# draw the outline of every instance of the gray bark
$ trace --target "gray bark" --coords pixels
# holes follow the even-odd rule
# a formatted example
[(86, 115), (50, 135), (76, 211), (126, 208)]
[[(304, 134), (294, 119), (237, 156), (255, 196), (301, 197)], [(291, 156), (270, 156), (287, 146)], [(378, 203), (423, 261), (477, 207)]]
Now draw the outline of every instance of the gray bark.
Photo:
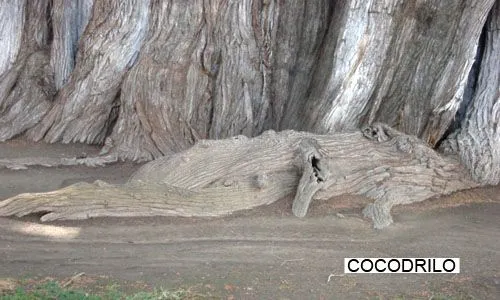
[(460, 156), (463, 162), (472, 173), (473, 178), (480, 182), (488, 184), (498, 184), (500, 181), (500, 2), (497, 1), (491, 13), (490, 17), (486, 30), (486, 44), (479, 75), (477, 86), (470, 109), (459, 134), (458, 139), (458, 144)]
[[(321, 133), (350, 130), (379, 120), (408, 133), (421, 137), (433, 147), (442, 139), (461, 102), (465, 83), (477, 49), (476, 44), (494, 0), (420, 2), (396, 1), (292, 1), (151, 1), (108, 1), (95, 3), (91, 0), (54, 1), (48, 16), (47, 0), (19, 1), (2, 7), (2, 14), (23, 10), (42, 16), (39, 22), (29, 17), (25, 27), (25, 36), (34, 35), (29, 40), (43, 40), (41, 33), (50, 25), (53, 33), (50, 47), (51, 79), (43, 88), (59, 91), (53, 103), (42, 100), (54, 97), (53, 93), (34, 102), (31, 109), (15, 92), (7, 102), (12, 85), (26, 81), (16, 75), (4, 76), (0, 83), (3, 107), (1, 141), (28, 130), (28, 139), (49, 141), (102, 143), (109, 137), (110, 150), (121, 159), (147, 160), (185, 149), (202, 138), (223, 138), (239, 134), (255, 136), (267, 129), (283, 130), (291, 128)], [(0, 60), (7, 67), (16, 51), (19, 33), (14, 29), (22, 17), (11, 17), (2, 22), (10, 35), (8, 51)], [(23, 117), (19, 117), (21, 107), (27, 107)], [(14, 109), (9, 109), (17, 100), (20, 104)], [(20, 56), (19, 62), (27, 61), (27, 56)], [(36, 64), (41, 67), (46, 58)]]
[(53, 39), (51, 49), (51, 65), (54, 71), (55, 88), (59, 90), (64, 86), (73, 70), (75, 65), (75, 60), (78, 48), (78, 43), (82, 34), (88, 23), (92, 10), (93, 4), (93, 0), (75, 0), (71, 1), (59, 0), (53, 0), (53, 6), (58, 9), (52, 9), (52, 21)]
[[(37, 124), (50, 108), (55, 94), (53, 79), (53, 74), (49, 61), (48, 45), (50, 36), (50, 30), (48, 25), (50, 0), (45, 0), (19, 1), (1, 1), (0, 14), (5, 17), (0, 20), (1, 27), (6, 29), (9, 36), (2, 36), (2, 45), (6, 45), (6, 52), (2, 52), (0, 60), (4, 62), (3, 68), (6, 69), (0, 75), (0, 141), (4, 141), (24, 132), (28, 129)], [(18, 12), (17, 16), (7, 14)], [(11, 60), (15, 57), (15, 61)]]
[[(373, 218), (378, 228), (391, 223), (389, 212), (392, 205), (412, 202), (473, 185), (455, 160), (437, 155), (431, 150), (445, 137), (461, 103), (469, 103), (458, 131), (443, 143), (454, 147), (475, 180), (482, 185), (499, 183), (499, 73), (498, 0), (494, 0), (446, 1), (338, 1), (216, 0), (122, 1), (0, 0), (1, 37), (6, 39), (6, 51), (0, 54), (0, 142), (24, 133), (28, 139), (52, 142), (79, 142), (104, 144), (101, 157), (70, 160), (27, 159), (16, 161), (0, 161), (0, 165), (22, 168), (28, 165), (103, 164), (122, 159), (157, 161), (139, 173), (149, 178), (147, 184), (116, 187), (106, 185), (76, 186), (76, 193), (92, 195), (118, 192), (143, 214), (148, 208), (140, 208), (142, 196), (160, 200), (162, 183), (175, 189), (187, 189), (200, 197), (212, 193), (215, 202), (194, 205), (190, 215), (202, 214), (212, 207), (217, 215), (262, 204), (295, 191), (294, 214), (304, 216), (311, 199), (328, 198), (335, 194), (356, 193), (372, 197), (375, 201), (364, 213)], [(484, 50), (477, 73), (479, 77), (470, 102), (463, 100), (464, 91), (478, 48), (479, 36), (487, 22)], [(280, 130), (295, 129), (313, 132), (272, 134), (248, 142), (243, 138), (217, 142), (197, 141), (227, 138), (240, 135), (254, 137), (269, 129)], [(107, 201), (104, 210), (93, 211), (81, 206), (66, 215), (94, 215), (111, 214)], [(228, 195), (242, 197), (242, 202), (227, 199), (228, 207), (217, 199), (223, 190), (216, 183), (229, 186)], [(384, 122), (391, 126), (375, 125), (362, 134), (340, 134), (375, 122)], [(246, 194), (231, 189), (230, 175), (241, 179)], [(252, 199), (253, 192), (269, 180), (273, 188)], [(190, 209), (182, 208), (160, 208), (161, 214), (180, 213)], [(189, 162), (186, 166), (181, 159), (187, 152)], [(189, 168), (180, 170), (173, 162)], [(118, 207), (112, 214), (123, 213)], [(266, 174), (268, 167), (274, 175)]]
[(80, 42), (72, 78), (59, 92), (53, 107), (35, 127), (29, 130), (28, 135), (31, 139), (38, 140), (44, 139), (48, 142), (54, 142), (61, 141), (65, 143), (74, 142), (99, 143), (103, 141), (113, 120), (112, 110), (116, 104), (116, 100), (124, 74), (133, 63), (140, 49), (147, 27), (149, 15), (149, 1), (96, 1), (93, 7), (92, 17)]
[(481, 183), (494, 185), (500, 183), (500, 2), (497, 1), (490, 14), (485, 30), (485, 42), (477, 80), (472, 98), (466, 109), (466, 116), (460, 127), (442, 146), (445, 151), (458, 152), (462, 161), (471, 172), (474, 179)]
[[(291, 116), (284, 121), (289, 127), (316, 132), (335, 132), (359, 127), (362, 123), (384, 122), (404, 132), (421, 137), (433, 146), (440, 140), (455, 115), (461, 100), (465, 83), (475, 56), (479, 36), (487, 15), (494, 1), (337, 1), (329, 31), (324, 41), (324, 49), (310, 89), (310, 96), (296, 102), (304, 104), (288, 112)], [(304, 121), (299, 125), (293, 122), (298, 118)]]
[(2, 0), (0, 4), (3, 7), (0, 10), (0, 41), (2, 41), (2, 51), (0, 54), (0, 75), (3, 75), (5, 71), (9, 70), (13, 65), (15, 61), (21, 45), (23, 23), (25, 14), (24, 9), (25, 3), (22, 1), (14, 1)]
[(20, 216), (43, 211), (42, 221), (62, 219), (81, 219), (104, 216), (221, 216), (237, 211), (271, 203), (294, 193), (293, 213), (300, 217), (305, 215), (311, 200), (329, 199), (334, 196), (345, 194), (355, 194), (364, 195), (374, 199), (374, 203), (365, 208), (364, 213), (373, 220), (375, 228), (384, 228), (393, 222), (390, 213), (391, 208), (396, 205), (422, 201), (431, 197), (477, 186), (465, 170), (456, 159), (439, 155), (415, 137), (403, 134), (383, 124), (376, 124), (360, 132), (329, 135), (317, 135), (303, 132), (285, 131), (278, 133), (268, 131), (258, 137), (250, 139), (242, 135), (224, 140), (203, 140), (187, 150), (149, 162), (136, 172), (125, 185), (111, 185), (98, 180), (93, 184), (81, 183), (50, 193), (22, 194), (0, 202), (0, 216)]
[(286, 106), (305, 95), (326, 26), (329, 9), (329, 1), (304, 2), (300, 1), (198, 1), (166, 1), (153, 3), (149, 34), (136, 64), (127, 75), (122, 86), (121, 102), (119, 116), (111, 136), (119, 156), (128, 159), (151, 159), (187, 148), (199, 139), (218, 139), (240, 134), (254, 136), (269, 128), (278, 128)]

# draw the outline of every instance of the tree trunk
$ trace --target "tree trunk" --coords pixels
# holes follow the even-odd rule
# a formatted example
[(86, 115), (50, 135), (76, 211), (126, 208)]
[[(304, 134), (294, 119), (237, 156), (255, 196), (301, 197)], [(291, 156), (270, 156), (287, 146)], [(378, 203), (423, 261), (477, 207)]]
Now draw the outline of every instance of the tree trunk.
[[(330, 29), (324, 41), (324, 49), (310, 89), (310, 95), (303, 100), (303, 106), (288, 112), (293, 116), (285, 120), (288, 127), (317, 132), (335, 132), (359, 127), (362, 123), (384, 122), (404, 132), (421, 137), (433, 146), (440, 140), (454, 117), (462, 96), (465, 83), (478, 46), (470, 41), (477, 41), (489, 10), (494, 1), (481, 1), (337, 1)], [(293, 126), (296, 117), (304, 121), (301, 126)]]
[[(462, 100), (463, 89), (477, 49), (476, 43), (494, 0), (421, 2), (413, 1), (375, 1), (363, 3), (354, 0), (337, 2), (269, 1), (246, 0), (236, 2), (220, 1), (111, 1), (94, 3), (90, 0), (53, 1), (52, 10), (37, 29), (51, 27), (50, 56), (52, 71), (50, 87), (59, 91), (54, 103), (37, 100), (44, 109), (19, 111), (4, 108), (2, 141), (30, 129), (27, 136), (35, 140), (100, 143), (110, 136), (114, 153), (122, 159), (150, 159), (187, 148), (200, 138), (223, 138), (239, 134), (255, 136), (267, 129), (281, 130), (290, 128), (322, 133), (340, 132), (378, 121), (385, 122), (407, 133), (420, 136), (433, 147), (443, 138)], [(3, 12), (23, 8), (30, 12), (33, 4), (18, 0), (15, 5), (3, 6)], [(17, 47), (12, 47), (1, 61), (11, 61)], [(12, 28), (21, 18), (10, 17), (3, 22)], [(15, 116), (23, 120), (15, 124), (6, 123)], [(11, 28), (11, 44), (16, 45), (16, 36)], [(24, 81), (3, 79), (3, 84)], [(20, 96), (12, 95), (12, 102), (19, 100)], [(49, 2), (38, 0), (38, 7)], [(10, 89), (4, 87), (3, 92), (8, 95)], [(27, 60), (18, 56), (20, 63)], [(82, 31), (90, 17), (87, 29)]]
[(115, 106), (124, 74), (133, 63), (140, 49), (147, 27), (149, 15), (149, 1), (96, 1), (93, 7), (92, 17), (81, 39), (76, 59), (76, 64), (71, 78), (68, 82), (59, 92), (53, 107), (45, 116), (42, 121), (28, 132), (28, 136), (35, 140), (44, 139), (49, 142), (61, 141), (65, 143), (72, 142), (98, 143), (103, 141), (115, 117), (112, 113)]
[(24, 132), (39, 122), (50, 108), (55, 92), (52, 70), (50, 66), (50, 58), (48, 48), (51, 32), (47, 23), (50, 13), (49, 7), (50, 0), (18, 1), (5, 1), (1, 1), (1, 10), (0, 29), (7, 29), (2, 32), (2, 51), (0, 58), (0, 141), (4, 141)]
[[(337, 191), (325, 186), (325, 182), (343, 182), (342, 192), (366, 194), (377, 200), (365, 212), (383, 224), (389, 223), (388, 210), (393, 204), (411, 202), (409, 190), (417, 200), (447, 191), (449, 184), (455, 188), (456, 181), (442, 162), (436, 167), (424, 157), (436, 157), (412, 138), (402, 135), (410, 146), (396, 142), (395, 146), (425, 154), (409, 160), (405, 153), (390, 160), (391, 153), (380, 150), (378, 144), (362, 142), (350, 135), (338, 134), (379, 122), (389, 124), (378, 128), (393, 140), (394, 132), (390, 127), (423, 140), (428, 146), (456, 152), (478, 184), (497, 184), (500, 180), (499, 36), (500, 0), (443, 1), (411, 0), (338, 1), (218, 0), (118, 1), (0, 0), (0, 36), (7, 49), (0, 54), (0, 142), (24, 133), (28, 139), (50, 142), (79, 142), (103, 144), (102, 157), (55, 161), (42, 158), (8, 161), (0, 160), (0, 165), (19, 168), (29, 165), (85, 164), (93, 165), (128, 159), (137, 161), (156, 159), (184, 151), (200, 140), (229, 138), (238, 135), (254, 137), (269, 129), (280, 131), (288, 129), (308, 131), (312, 134), (334, 134), (332, 139), (346, 138), (346, 147), (360, 154), (359, 168), (346, 170), (344, 182), (318, 166), (324, 136), (314, 135), (296, 145), (297, 139), (282, 142), (290, 147), (278, 154), (301, 152), (302, 175), (292, 180), (299, 188), (293, 210), (296, 215), (304, 215), (311, 197)], [(380, 182), (357, 172), (386, 172), (385, 162), (363, 154), (372, 152), (391, 161), (389, 165), (397, 180)], [(230, 168), (231, 152), (223, 153), (217, 160), (219, 167)], [(187, 181), (201, 180), (200, 174), (187, 173), (180, 177)], [(218, 156), (214, 153), (203, 157), (197, 168), (209, 163), (207, 159)], [(279, 195), (290, 193), (286, 181), (283, 190)], [(419, 185), (411, 177), (420, 178), (419, 172), (424, 172)], [(459, 181), (465, 188), (474, 184)], [(269, 154), (257, 146), (262, 155)], [(158, 170), (150, 176), (160, 176)]]
[(462, 161), (471, 172), (473, 178), (479, 182), (494, 185), (500, 183), (500, 1), (497, 1), (491, 12), (485, 31), (485, 38), (484, 51), (481, 62), (479, 74), (474, 92), (473, 97), (467, 110), (467, 114), (458, 133), (457, 140), (458, 151)]
[(52, 9), (52, 21), (53, 39), (51, 49), (51, 66), (53, 67), (54, 75), (55, 87), (58, 91), (65, 85), (74, 69), (76, 55), (78, 48), (78, 44), (81, 36), (88, 23), (93, 5), (93, 0), (75, 0), (71, 1), (57, 0), (53, 0), (53, 6), (58, 9)]
[(302, 98), (307, 88), (329, 15), (329, 1), (304, 2), (300, 1), (203, 1), (163, 1), (152, 3), (150, 32), (136, 64), (123, 81), (119, 117), (111, 136), (120, 157), (134, 159), (150, 159), (187, 148), (199, 139), (218, 139), (240, 134), (255, 136), (270, 128), (278, 129), (285, 104)]

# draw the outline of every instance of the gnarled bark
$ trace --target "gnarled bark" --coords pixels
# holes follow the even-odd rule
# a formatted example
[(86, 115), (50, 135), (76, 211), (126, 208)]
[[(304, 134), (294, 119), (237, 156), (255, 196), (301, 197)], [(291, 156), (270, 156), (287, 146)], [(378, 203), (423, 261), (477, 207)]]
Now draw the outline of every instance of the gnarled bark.
[(199, 139), (212, 139), (225, 138), (240, 134), (255, 136), (270, 128), (278, 129), (286, 107), (305, 95), (326, 27), (330, 9), (329, 1), (324, 0), (311, 2), (297, 1), (199, 1), (161, 1), (152, 3), (150, 29), (136, 64), (127, 75), (122, 86), (119, 115), (111, 137), (115, 146), (113, 150), (120, 158), (138, 160), (155, 158), (188, 148)]
[(23, 24), (25, 15), (24, 8), (25, 3), (22, 1), (1, 1), (2, 8), (0, 11), (0, 40), (3, 48), (0, 54), (0, 75), (3, 75), (5, 71), (9, 70), (13, 65), (15, 61), (21, 45)]
[(0, 29), (7, 29), (1, 34), (9, 34), (2, 38), (2, 45), (5, 49), (0, 56), (0, 64), (2, 64), (0, 72), (0, 141), (4, 141), (24, 132), (28, 129), (37, 124), (51, 107), (55, 92), (48, 48), (50, 36), (50, 29), (48, 24), (50, 0), (34, 0), (32, 1), (9, 1), (2, 1), (1, 12)]
[[(266, 129), (284, 130), (290, 128), (322, 133), (356, 129), (362, 124), (381, 120), (407, 133), (423, 137), (430, 145), (435, 146), (445, 134), (461, 102), (464, 88), (477, 48), (476, 43), (494, 0), (479, 0), (471, 2), (443, 1), (436, 3), (424, 2), (378, 1), (362, 3), (354, 0), (335, 3), (325, 1), (307, 2), (245, 1), (235, 3), (223, 1), (216, 2), (196, 1), (182, 4), (176, 1), (153, 4), (151, 28), (138, 61), (124, 82), (118, 121), (111, 136), (119, 157), (135, 159), (150, 159), (181, 150), (204, 138), (223, 138), (239, 134), (254, 136)], [(290, 26), (290, 19), (297, 25)]]
[(483, 51), (480, 58), (477, 79), (474, 83), (472, 98), (465, 107), (465, 117), (461, 122), (460, 127), (444, 141), (441, 147), (444, 151), (459, 154), (462, 162), (470, 171), (475, 180), (484, 184), (490, 184), (494, 185), (500, 183), (500, 57), (500, 1), (497, 1), (490, 13), (485, 29)]
[[(441, 139), (453, 119), (461, 101), (464, 87), (477, 49), (474, 41), (478, 40), (488, 12), (494, 1), (489, 0), (481, 1), (352, 1), (336, 1), (328, 33), (324, 41), (324, 48), (311, 84), (309, 96), (295, 102), (295, 109), (289, 110), (285, 121), (286, 127), (325, 133), (357, 128), (363, 123), (384, 122), (406, 133), (421, 137), (433, 146)], [(298, 118), (303, 121), (298, 124), (294, 122)]]
[[(477, 50), (476, 45), (488, 14), (497, 15), (498, 9), (490, 10), (495, 0), (454, 1), (325, 1), (265, 1), (249, 0), (235, 1), (101, 1), (19, 0), (0, 7), (1, 14), (6, 16), (0, 23), (8, 38), (6, 52), (0, 55), (0, 140), (6, 140), (24, 132), (32, 140), (97, 143), (107, 143), (102, 152), (118, 159), (149, 160), (186, 149), (198, 140), (225, 138), (240, 134), (255, 136), (267, 129), (296, 129), (322, 133), (341, 132), (380, 120), (406, 133), (421, 137), (433, 147), (442, 139), (462, 101), (464, 86)], [(462, 157), (468, 166), (475, 168), (483, 158), (481, 150), (468, 151), (473, 158)], [(480, 176), (474, 177), (484, 183), (496, 182)]]
[(349, 194), (365, 195), (376, 200), (364, 210), (365, 215), (373, 219), (375, 228), (382, 228), (392, 223), (389, 209), (398, 204), (406, 204), (476, 186), (457, 160), (439, 155), (415, 137), (405, 135), (382, 124), (376, 124), (360, 132), (330, 135), (317, 135), (303, 132), (287, 131), (276, 133), (270, 130), (258, 137), (250, 139), (243, 136), (222, 140), (202, 140), (188, 150), (147, 163), (133, 175), (126, 185), (112, 185), (99, 181), (92, 184), (77, 184), (51, 193), (22, 194), (0, 202), (0, 216), (14, 215), (21, 216), (36, 212), (44, 212), (43, 221), (62, 219), (82, 219), (101, 216), (219, 216), (273, 202), (288, 195), (296, 194), (293, 211), (297, 216), (304, 217), (311, 199), (328, 199), (336, 195)]
[(59, 90), (64, 86), (73, 71), (80, 38), (89, 21), (93, 5), (93, 0), (75, 0), (71, 1), (59, 0), (53, 0), (52, 21), (53, 38), (51, 48), (51, 63), (54, 73), (55, 88)]
[[(29, 137), (37, 141), (43, 139), (49, 142), (61, 141), (65, 143), (72, 142), (98, 143), (103, 142), (110, 125), (117, 116), (112, 113), (124, 74), (134, 62), (140, 49), (147, 27), (149, 16), (149, 1), (114, 1), (95, 1), (93, 8), (92, 17), (80, 42), (72, 78), (59, 92), (54, 105), (39, 124), (28, 132)], [(63, 67), (60, 72), (65, 72)]]
[(470, 106), (457, 138), (458, 142), (458, 151), (462, 161), (471, 172), (474, 179), (482, 183), (494, 185), (500, 183), (500, 63), (500, 2), (497, 1), (492, 11), (486, 28), (485, 47), (476, 89)]
[[(9, 38), (6, 52), (0, 54), (0, 142), (23, 133), (30, 139), (69, 142), (104, 143), (101, 157), (64, 160), (37, 159), (0, 160), (0, 165), (21, 169), (27, 165), (98, 164), (124, 159), (156, 160), (144, 166), (125, 186), (114, 186), (99, 182), (92, 185), (77, 185), (48, 194), (23, 195), (1, 202), (0, 213), (21, 215), (37, 211), (49, 211), (44, 220), (111, 215), (154, 215), (213, 216), (261, 205), (295, 193), (293, 211), (298, 217), (306, 214), (310, 201), (347, 193), (366, 195), (376, 200), (363, 211), (373, 219), (376, 228), (391, 224), (390, 210), (393, 205), (414, 202), (476, 185), (456, 160), (441, 156), (429, 148), (437, 145), (445, 135), (463, 100), (464, 89), (476, 52), (480, 34), (489, 12), (484, 54), (478, 71), (479, 77), (455, 140), (455, 148), (478, 184), (498, 183), (500, 175), (498, 66), (499, 56), (499, 0), (443, 1), (335, 1), (219, 0), (167, 1), (19, 0), (0, 7), (0, 16), (14, 11), (20, 15), (0, 19), (0, 27)], [(381, 120), (403, 133), (377, 123), (360, 133), (350, 130)], [(277, 134), (269, 132), (251, 140), (267, 129), (282, 130), (288, 129), (305, 130), (313, 133), (285, 131)]]

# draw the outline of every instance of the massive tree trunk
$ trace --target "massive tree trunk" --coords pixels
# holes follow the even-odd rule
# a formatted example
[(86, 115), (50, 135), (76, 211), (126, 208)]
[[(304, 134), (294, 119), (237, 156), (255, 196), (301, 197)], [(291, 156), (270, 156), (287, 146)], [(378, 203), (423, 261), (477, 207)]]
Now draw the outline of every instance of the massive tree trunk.
[[(439, 147), (455, 152), (479, 184), (497, 184), (500, 180), (499, 36), (500, 0), (442, 1), (411, 0), (338, 1), (218, 0), (120, 1), (0, 0), (0, 36), (7, 50), (0, 53), (0, 142), (22, 134), (35, 141), (104, 144), (101, 158), (67, 161), (61, 163), (98, 164), (122, 159), (149, 160), (186, 150), (201, 139), (221, 139), (241, 134), (252, 138), (269, 129), (280, 131), (288, 129), (303, 130), (318, 134), (333, 134), (351, 131), (380, 121), (404, 133), (420, 138), (431, 148)], [(0, 164), (19, 168), (31, 164), (58, 164), (41, 159), (33, 161), (5, 161)], [(304, 193), (314, 195), (324, 188), (302, 186)], [(410, 168), (407, 173), (419, 177), (420, 169)], [(293, 208), (298, 216), (304, 213), (304, 205)], [(434, 172), (447, 171), (432, 165)], [(409, 163), (404, 159), (400, 159), (400, 166)], [(357, 143), (349, 138), (345, 143)]]
[[(404, 132), (420, 136), (433, 147), (443, 138), (460, 105), (466, 81), (476, 53), (479, 36), (494, 0), (456, 1), (314, 1), (267, 1), (247, 0), (235, 2), (223, 1), (110, 1), (94, 3), (90, 0), (60, 1), (38, 0), (31, 2), (18, 0), (2, 6), (6, 39), (11, 46), (0, 58), (3, 68), (11, 70), (13, 57), (17, 57), (17, 65), (24, 65), (28, 59), (22, 53), (36, 51), (35, 40), (51, 61), (49, 81), (42, 88), (58, 91), (57, 97), (50, 93), (48, 103), (41, 97), (20, 97), (11, 87), (28, 81), (4, 72), (0, 94), (3, 108), (1, 141), (30, 129), (27, 136), (35, 140), (100, 143), (108, 136), (113, 140), (114, 152), (122, 159), (149, 159), (184, 149), (200, 138), (222, 138), (240, 134), (255, 136), (267, 129), (283, 130), (289, 128), (323, 133), (350, 130), (375, 121), (384, 122)], [(25, 104), (23, 113), (6, 104), (24, 101), (20, 98), (33, 98), (44, 108), (32, 109)], [(25, 122), (6, 123), (15, 116)], [(26, 42), (18, 47), (21, 37)], [(44, 61), (36, 61), (38, 69)], [(11, 94), (11, 101), (4, 101)]]
[[(440, 140), (454, 116), (461, 100), (466, 80), (477, 50), (477, 42), (492, 1), (336, 1), (330, 25), (310, 88), (310, 95), (291, 102), (303, 104), (287, 111), (292, 116), (284, 120), (288, 127), (323, 132), (335, 132), (359, 127), (360, 123), (384, 122), (406, 133), (419, 136), (433, 146)], [(294, 126), (297, 116), (303, 123)]]
[[(149, 34), (136, 63), (127, 75), (122, 85), (121, 102), (119, 116), (111, 137), (121, 158), (150, 159), (187, 148), (197, 140), (206, 138), (217, 139), (241, 134), (255, 136), (270, 128), (278, 129), (285, 104), (304, 97), (329, 18), (329, 1), (316, 1), (312, 3), (301, 1), (278, 2), (274, 1), (159, 1), (152, 4)], [(295, 97), (290, 90), (297, 90)]]

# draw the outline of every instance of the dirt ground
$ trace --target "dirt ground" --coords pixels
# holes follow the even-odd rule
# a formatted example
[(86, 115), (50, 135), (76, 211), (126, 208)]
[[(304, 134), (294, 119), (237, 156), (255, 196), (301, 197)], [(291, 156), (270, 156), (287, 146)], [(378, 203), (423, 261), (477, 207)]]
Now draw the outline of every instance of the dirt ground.
[[(500, 186), (465, 191), (443, 198), (429, 200), (419, 204), (394, 209), (395, 224), (384, 230), (372, 230), (370, 222), (360, 215), (361, 208), (370, 200), (359, 197), (343, 197), (312, 204), (310, 213), (303, 219), (292, 217), (290, 199), (285, 199), (274, 204), (223, 218), (203, 219), (169, 218), (143, 218), (125, 219), (111, 218), (41, 224), (35, 216), (24, 218), (0, 218), (0, 278), (47, 276), (58, 278), (67, 277), (83, 272), (88, 276), (103, 276), (125, 282), (142, 282), (167, 288), (196, 287), (206, 293), (226, 299), (428, 299), (451, 296), (455, 299), (500, 299)], [(115, 183), (124, 182), (139, 165), (122, 163), (103, 168), (71, 167), (50, 168), (38, 167), (17, 171), (0, 169), (0, 200), (19, 193), (48, 191), (80, 181), (91, 181), (99, 179)], [(462, 273), (453, 275), (343, 274), (343, 261), (345, 257), (460, 257)], [(56, 156), (95, 155), (99, 149), (80, 145), (35, 145), (20, 140), (0, 145), (0, 159), (27, 156)]]

